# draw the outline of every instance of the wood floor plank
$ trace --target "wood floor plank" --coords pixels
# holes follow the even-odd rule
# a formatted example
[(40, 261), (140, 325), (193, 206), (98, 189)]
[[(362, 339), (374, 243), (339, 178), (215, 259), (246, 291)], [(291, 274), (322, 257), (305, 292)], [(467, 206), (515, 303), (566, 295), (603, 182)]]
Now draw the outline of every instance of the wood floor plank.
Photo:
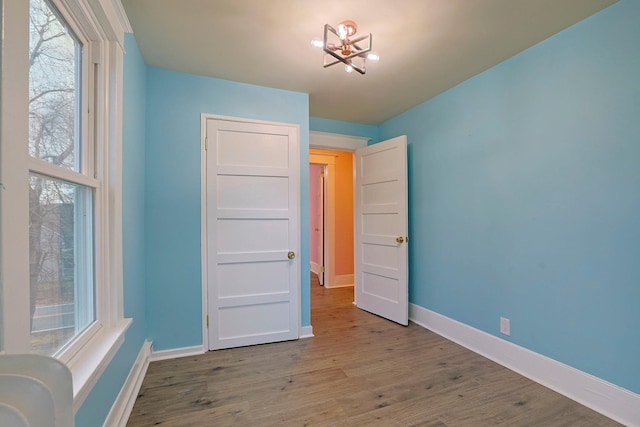
[(309, 339), (216, 351), (201, 355), (151, 363), (128, 422), (129, 427), (160, 425), (167, 426), (406, 426), (446, 427), (471, 426), (614, 426), (619, 425), (607, 418), (415, 324), (404, 327), (358, 309), (353, 304), (353, 288), (324, 289), (312, 276), (312, 323), (315, 337)]

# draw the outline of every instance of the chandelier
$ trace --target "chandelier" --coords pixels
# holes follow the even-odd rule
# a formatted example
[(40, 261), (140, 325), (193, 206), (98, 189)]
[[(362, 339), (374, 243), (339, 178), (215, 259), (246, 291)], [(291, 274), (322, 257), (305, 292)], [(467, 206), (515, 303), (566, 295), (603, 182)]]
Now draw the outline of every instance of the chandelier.
[(372, 37), (371, 33), (355, 38), (353, 38), (357, 31), (357, 24), (351, 20), (343, 20), (334, 29), (330, 24), (325, 24), (324, 29), (324, 36), (323, 40), (316, 39), (312, 40), (312, 45), (316, 47), (320, 47), (324, 50), (323, 62), (324, 68), (337, 64), (342, 63), (346, 72), (356, 71), (364, 75), (366, 71), (366, 61), (377, 62), (380, 56), (372, 51)]

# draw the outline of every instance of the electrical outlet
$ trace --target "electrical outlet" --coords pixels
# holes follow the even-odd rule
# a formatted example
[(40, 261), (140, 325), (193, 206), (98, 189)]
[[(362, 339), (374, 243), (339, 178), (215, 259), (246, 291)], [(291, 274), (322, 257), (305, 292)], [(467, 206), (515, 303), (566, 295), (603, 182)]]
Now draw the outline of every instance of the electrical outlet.
[(500, 332), (505, 335), (510, 336), (510, 319), (502, 317), (500, 319)]

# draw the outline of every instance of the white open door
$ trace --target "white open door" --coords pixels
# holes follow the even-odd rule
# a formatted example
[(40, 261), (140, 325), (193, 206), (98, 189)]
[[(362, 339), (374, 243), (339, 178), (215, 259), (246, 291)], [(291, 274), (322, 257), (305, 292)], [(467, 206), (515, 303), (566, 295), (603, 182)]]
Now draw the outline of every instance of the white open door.
[(218, 349), (295, 339), (299, 337), (299, 299), (300, 277), (298, 222), (299, 196), (299, 155), (298, 128), (294, 126), (208, 118), (206, 122), (206, 249), (207, 311), (209, 318), (208, 340), (210, 349)]
[(310, 208), (310, 239), (312, 243), (311, 252), (311, 271), (317, 273), (320, 285), (324, 285), (324, 170), (326, 166), (322, 164), (310, 163)]
[(355, 291), (356, 305), (365, 310), (404, 325), (408, 325), (408, 244), (407, 147), (406, 136), (402, 136), (356, 150), (355, 211)]
[(324, 255), (325, 249), (325, 227), (324, 225), (325, 217), (324, 213), (326, 204), (325, 201), (325, 171), (326, 167), (324, 164), (320, 176), (316, 178), (319, 179), (319, 183), (318, 187), (319, 191), (317, 196), (318, 198), (318, 223), (317, 221), (318, 228), (317, 237), (318, 249), (317, 247), (318, 254), (318, 258), (320, 270), (318, 274), (320, 285), (324, 285), (325, 259)]

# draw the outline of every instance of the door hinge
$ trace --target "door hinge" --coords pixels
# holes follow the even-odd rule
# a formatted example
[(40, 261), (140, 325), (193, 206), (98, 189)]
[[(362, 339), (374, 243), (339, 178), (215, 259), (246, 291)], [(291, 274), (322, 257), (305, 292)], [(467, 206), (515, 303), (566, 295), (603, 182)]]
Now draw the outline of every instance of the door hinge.
[(209, 317), (210, 316), (206, 315), (206, 326), (208, 330), (209, 327)]
[(320, 177), (324, 178), (325, 176), (325, 171), (322, 169), (320, 172)]
[(321, 268), (321, 272), (324, 273), (325, 272), (325, 268), (323, 265)]
[(205, 150), (208, 150), (208, 139), (209, 138), (205, 137)]

